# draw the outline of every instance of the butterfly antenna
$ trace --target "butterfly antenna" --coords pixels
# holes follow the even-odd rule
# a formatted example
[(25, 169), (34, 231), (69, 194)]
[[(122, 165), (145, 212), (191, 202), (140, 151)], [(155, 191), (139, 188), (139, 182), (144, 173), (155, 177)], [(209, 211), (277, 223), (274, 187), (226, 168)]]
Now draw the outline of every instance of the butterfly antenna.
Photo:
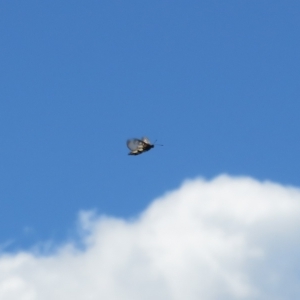
[(161, 144), (156, 144), (157, 138), (153, 144), (155, 145), (164, 146)]

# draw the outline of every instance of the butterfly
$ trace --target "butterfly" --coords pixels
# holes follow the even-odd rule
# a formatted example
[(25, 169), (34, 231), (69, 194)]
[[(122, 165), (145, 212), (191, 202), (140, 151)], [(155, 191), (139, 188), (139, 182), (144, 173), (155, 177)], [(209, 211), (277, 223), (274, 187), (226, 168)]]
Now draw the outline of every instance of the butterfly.
[(146, 137), (143, 137), (140, 139), (135, 138), (127, 140), (127, 147), (131, 150), (129, 153), (129, 155), (138, 155), (150, 150), (150, 149), (154, 148), (155, 144), (151, 144), (150, 140)]

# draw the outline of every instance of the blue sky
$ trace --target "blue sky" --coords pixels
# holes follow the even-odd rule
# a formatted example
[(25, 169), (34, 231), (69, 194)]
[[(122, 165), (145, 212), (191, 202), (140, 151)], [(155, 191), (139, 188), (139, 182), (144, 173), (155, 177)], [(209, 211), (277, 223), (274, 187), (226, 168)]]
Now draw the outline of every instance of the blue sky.
[[(0, 243), (11, 241), (10, 249), (26, 248), (41, 240), (62, 241), (72, 234), (78, 211), (95, 209), (101, 214), (127, 218), (135, 216), (146, 208), (153, 199), (177, 187), (188, 178), (203, 177), (208, 179), (223, 173), (251, 176), (259, 180), (267, 179), (287, 185), (300, 186), (299, 67), (300, 39), (299, 1), (108, 1), (1, 1), (0, 6), (1, 45), (0, 156), (0, 196), (1, 202)], [(125, 142), (127, 138), (144, 136), (165, 144), (137, 157), (129, 157)]]

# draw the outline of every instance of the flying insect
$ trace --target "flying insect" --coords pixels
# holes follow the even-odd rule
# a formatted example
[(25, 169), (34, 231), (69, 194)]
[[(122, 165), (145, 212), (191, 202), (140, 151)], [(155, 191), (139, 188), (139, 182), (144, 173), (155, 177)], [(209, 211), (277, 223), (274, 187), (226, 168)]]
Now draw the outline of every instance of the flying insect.
[(154, 148), (155, 144), (151, 144), (150, 140), (146, 137), (143, 137), (140, 139), (135, 138), (127, 140), (127, 147), (131, 150), (128, 155), (138, 155), (150, 150), (150, 149)]

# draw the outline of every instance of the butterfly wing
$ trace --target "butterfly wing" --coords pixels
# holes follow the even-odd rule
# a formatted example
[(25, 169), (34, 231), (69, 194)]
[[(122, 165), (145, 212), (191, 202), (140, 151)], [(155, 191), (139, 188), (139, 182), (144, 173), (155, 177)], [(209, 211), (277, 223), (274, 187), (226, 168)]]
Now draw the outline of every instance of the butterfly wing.
[(128, 140), (127, 141), (127, 147), (132, 151), (139, 150), (137, 149), (142, 149), (143, 147), (143, 141), (142, 141), (138, 139), (130, 139)]
[(143, 138), (141, 140), (145, 143), (151, 145), (151, 144), (150, 140), (146, 137), (142, 137)]
[(137, 155), (142, 153), (144, 149), (144, 142), (142, 140), (136, 139), (131, 139), (127, 140), (127, 147), (132, 151), (128, 154), (133, 155)]

